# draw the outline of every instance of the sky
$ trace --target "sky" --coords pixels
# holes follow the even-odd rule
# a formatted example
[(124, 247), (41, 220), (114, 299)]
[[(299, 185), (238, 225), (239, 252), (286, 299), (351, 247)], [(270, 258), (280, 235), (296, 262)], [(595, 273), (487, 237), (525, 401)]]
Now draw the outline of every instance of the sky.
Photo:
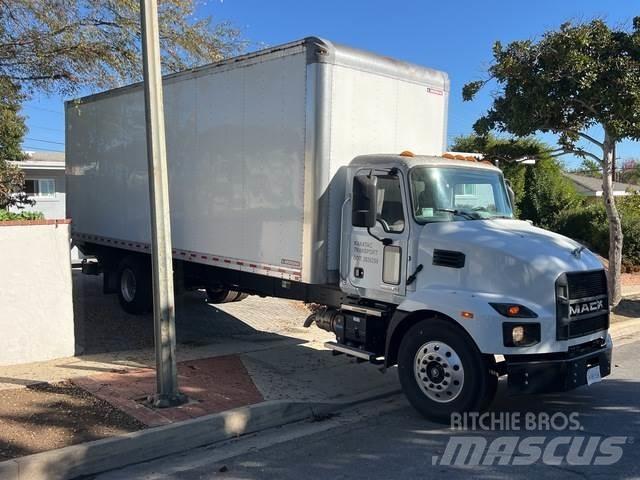
[[(449, 139), (471, 132), (473, 124), (491, 104), (491, 88), (485, 88), (473, 102), (462, 102), (461, 89), (466, 82), (482, 78), (491, 60), (491, 48), (496, 39), (505, 44), (513, 40), (533, 39), (569, 20), (580, 21), (602, 16), (612, 26), (630, 26), (633, 15), (640, 15), (640, 4), (634, 1), (566, 0), (509, 1), (505, 0), (454, 0), (435, 2), (428, 0), (386, 0), (325, 0), (318, 2), (299, 0), (210, 0), (200, 3), (197, 15), (211, 15), (215, 21), (228, 21), (241, 30), (250, 44), (249, 50), (276, 45), (312, 35), (447, 72), (451, 81), (448, 130)], [(26, 104), (24, 111), (29, 129), (23, 146), (28, 150), (64, 150), (64, 127), (63, 98), (36, 96)], [(620, 158), (640, 157), (640, 143), (627, 141), (618, 146), (617, 153)], [(566, 158), (568, 168), (578, 167), (580, 159)], [(549, 135), (541, 138), (552, 143), (555, 139)]]

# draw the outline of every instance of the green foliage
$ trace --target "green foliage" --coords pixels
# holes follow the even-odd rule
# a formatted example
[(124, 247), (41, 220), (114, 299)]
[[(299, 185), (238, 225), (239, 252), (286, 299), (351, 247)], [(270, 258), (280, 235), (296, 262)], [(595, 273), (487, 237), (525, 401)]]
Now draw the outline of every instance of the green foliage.
[[(581, 200), (570, 180), (563, 176), (560, 163), (549, 155), (550, 146), (534, 138), (498, 138), (489, 134), (485, 136), (472, 135), (457, 137), (451, 147), (454, 151), (477, 152), (482, 153), (487, 159), (498, 162), (506, 178), (510, 181), (516, 197), (516, 215), (521, 218), (531, 220), (537, 225), (548, 228), (552, 225), (555, 217), (562, 210), (578, 205)], [(513, 161), (526, 156), (537, 158), (536, 165), (523, 165)]]
[[(585, 243), (596, 252), (605, 257), (607, 256), (609, 249), (609, 243), (608, 222), (605, 208), (603, 202), (597, 202), (565, 210), (558, 215), (552, 227), (557, 232)], [(633, 196), (620, 197), (617, 201), (621, 216), (624, 239), (623, 250), (623, 265), (629, 270), (636, 269), (640, 264), (640, 195), (631, 195)]]
[(39, 212), (22, 211), (18, 213), (10, 212), (4, 209), (0, 209), (0, 221), (8, 221), (31, 220), (39, 220), (44, 218), (43, 214)]
[(17, 86), (7, 78), (0, 76), (0, 162), (23, 160), (25, 156), (21, 148), (22, 139), (26, 132), (25, 121), (24, 117), (20, 114), (21, 104), (24, 98)]
[(640, 185), (640, 161), (636, 159), (627, 159), (622, 165), (620, 171), (620, 181), (631, 184)]
[(15, 205), (19, 207), (33, 203), (22, 193), (24, 182), (24, 176), (21, 170), (10, 162), (22, 161), (25, 156), (21, 149), (21, 142), (26, 130), (24, 119), (20, 114), (20, 107), (23, 97), (17, 87), (6, 78), (0, 77), (0, 209)]
[[(615, 30), (609, 28), (604, 21), (598, 19), (587, 23), (575, 25), (564, 23), (558, 31), (546, 32), (538, 42), (527, 40), (513, 42), (504, 47), (497, 42), (493, 49), (494, 62), (488, 69), (489, 79), (496, 80), (500, 87), (494, 98), (492, 107), (475, 125), (476, 132), (484, 134), (491, 130), (506, 131), (518, 136), (527, 136), (539, 131), (561, 134), (561, 145), (573, 149), (582, 132), (597, 124), (601, 124), (614, 142), (624, 138), (639, 139), (640, 135), (640, 73), (640, 17), (637, 17), (631, 31)], [(463, 89), (464, 100), (471, 100), (489, 80), (469, 82)]]
[(587, 176), (598, 178), (602, 178), (601, 164), (590, 158), (584, 158), (581, 164), (579, 169), (581, 174)]
[(540, 222), (538, 213), (541, 207), (541, 199), (538, 194), (539, 188), (539, 181), (536, 166), (534, 165), (529, 165), (525, 167), (524, 184), (524, 193), (519, 203), (522, 218), (530, 220), (537, 224)]
[[(141, 46), (139, 0), (0, 0), (0, 43), (0, 76), (5, 77), (29, 90), (53, 91), (65, 94), (75, 93), (83, 86), (101, 89), (141, 79)], [(218, 60), (242, 50), (245, 44), (240, 40), (238, 30), (225, 23), (214, 24), (210, 17), (195, 18), (195, 0), (166, 0), (159, 3), (159, 17), (162, 63), (166, 71), (176, 71)]]

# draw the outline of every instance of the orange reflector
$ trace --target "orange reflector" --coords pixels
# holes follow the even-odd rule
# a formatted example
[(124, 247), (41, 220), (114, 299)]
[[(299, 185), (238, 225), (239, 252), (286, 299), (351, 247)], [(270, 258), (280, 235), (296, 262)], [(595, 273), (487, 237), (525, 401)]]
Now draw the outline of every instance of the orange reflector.
[(462, 311), (461, 314), (462, 317), (468, 319), (472, 319), (474, 318), (474, 314), (472, 312), (466, 311)]
[(401, 151), (400, 156), (410, 157), (414, 157), (416, 155), (413, 152), (406, 150), (402, 152)]
[(507, 307), (507, 312), (509, 316), (515, 316), (519, 314), (520, 312), (520, 306), (514, 305)]
[(455, 155), (453, 155), (449, 153), (444, 153), (443, 155), (442, 153), (442, 158), (452, 159), (456, 159)]

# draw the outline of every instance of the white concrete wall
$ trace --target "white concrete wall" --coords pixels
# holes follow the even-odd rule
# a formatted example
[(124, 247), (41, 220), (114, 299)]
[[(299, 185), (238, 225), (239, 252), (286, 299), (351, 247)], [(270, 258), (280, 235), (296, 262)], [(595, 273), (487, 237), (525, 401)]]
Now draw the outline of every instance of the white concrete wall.
[(69, 225), (67, 221), (46, 220), (30, 222), (0, 222), (0, 365), (34, 362), (75, 355), (74, 322), (72, 300), (72, 288), (69, 243)]

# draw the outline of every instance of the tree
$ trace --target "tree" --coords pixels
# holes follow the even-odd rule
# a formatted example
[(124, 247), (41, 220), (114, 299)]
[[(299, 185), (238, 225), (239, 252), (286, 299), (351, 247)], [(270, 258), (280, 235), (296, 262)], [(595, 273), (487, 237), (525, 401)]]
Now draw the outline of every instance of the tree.
[[(44, 92), (73, 93), (86, 86), (96, 89), (103, 89), (139, 80), (141, 76), (141, 57), (139, 0), (0, 0), (0, 75), (30, 91), (37, 89)], [(158, 5), (163, 68), (169, 72), (178, 71), (208, 62), (217, 61), (244, 48), (238, 31), (225, 23), (214, 25), (210, 17), (196, 19), (194, 0), (165, 0)]]
[[(604, 199), (609, 225), (609, 290), (612, 305), (616, 305), (621, 299), (620, 278), (623, 239), (620, 216), (614, 201), (612, 183), (612, 168), (616, 143), (624, 139), (638, 140), (640, 136), (640, 17), (635, 17), (631, 31), (610, 29), (602, 19), (575, 25), (566, 22), (556, 31), (547, 32), (537, 41), (515, 41), (504, 47), (497, 41), (493, 49), (494, 62), (488, 67), (488, 78), (466, 84), (463, 89), (463, 100), (470, 101), (484, 85), (493, 80), (499, 85), (491, 107), (474, 125), (476, 132), (483, 134), (491, 130), (509, 132), (517, 136), (525, 136), (540, 132), (552, 132), (559, 136), (559, 148), (553, 151), (553, 155), (572, 154), (598, 162), (602, 166)], [(589, 148), (597, 148), (601, 154), (594, 153)]]
[(637, 185), (640, 184), (640, 161), (636, 159), (628, 159), (624, 161), (620, 170), (620, 181)]
[[(562, 166), (558, 160), (549, 155), (550, 146), (534, 138), (499, 138), (489, 133), (483, 136), (475, 135), (462, 136), (455, 138), (450, 150), (482, 153), (485, 158), (498, 163), (504, 174), (511, 184), (516, 198), (515, 213), (518, 217), (532, 221), (537, 225), (547, 228), (553, 227), (556, 215), (563, 210), (577, 206), (581, 200), (570, 180), (562, 175)], [(525, 165), (516, 161), (525, 157), (536, 158), (535, 165)]]
[(13, 205), (21, 206), (32, 203), (22, 191), (24, 186), (24, 176), (21, 170), (9, 162), (24, 160), (24, 154), (21, 149), (21, 142), (26, 130), (24, 119), (19, 113), (22, 96), (18, 88), (5, 78), (0, 77), (0, 209), (6, 209)]
[(601, 162), (598, 162), (593, 159), (589, 157), (585, 157), (587, 158), (583, 158), (580, 167), (579, 172), (587, 176), (598, 178), (602, 178), (602, 169)]

